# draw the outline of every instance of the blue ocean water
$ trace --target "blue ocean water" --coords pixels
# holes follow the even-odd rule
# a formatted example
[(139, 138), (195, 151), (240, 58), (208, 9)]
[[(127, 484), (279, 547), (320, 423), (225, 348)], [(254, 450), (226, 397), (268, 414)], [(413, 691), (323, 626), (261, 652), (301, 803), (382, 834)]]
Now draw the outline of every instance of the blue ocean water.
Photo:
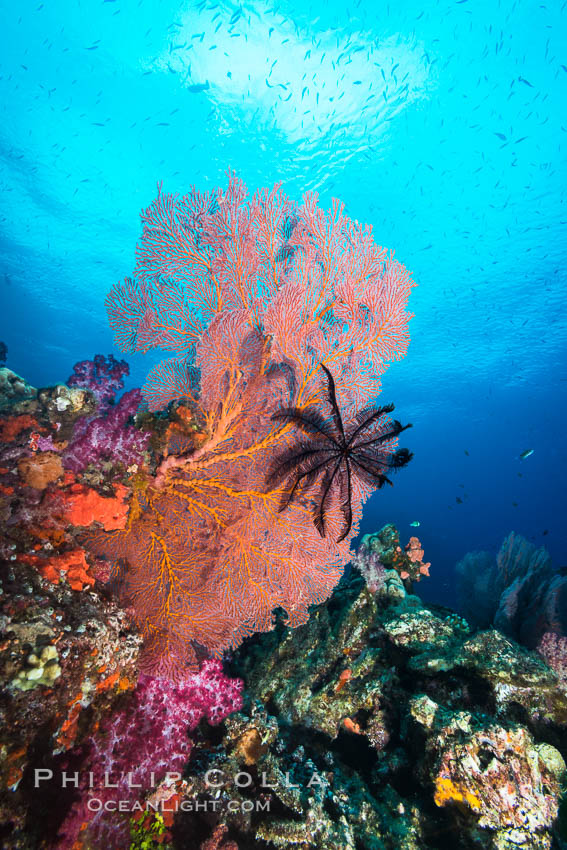
[[(253, 189), (281, 181), (287, 194), (298, 201), (305, 190), (316, 190), (325, 209), (335, 196), (345, 202), (350, 217), (372, 224), (377, 243), (391, 248), (414, 275), (410, 350), (384, 375), (382, 400), (395, 402), (399, 418), (415, 425), (403, 442), (416, 453), (412, 464), (366, 506), (362, 532), (375, 531), (388, 520), (397, 523), (404, 538), (418, 531), (433, 577), (419, 587), (425, 599), (454, 603), (454, 564), (469, 549), (496, 550), (510, 529), (549, 549), (557, 566), (565, 562), (567, 535), (565, 508), (567, 382), (566, 261), (567, 24), (565, 2), (380, 2), (248, 3), (111, 0), (22, 2), (3, 9), (0, 37), (0, 127), (2, 338), (8, 346), (8, 366), (37, 386), (64, 380), (76, 360), (114, 351), (103, 302), (110, 285), (132, 272), (141, 210), (153, 200), (158, 180), (171, 192), (222, 185), (230, 167)], [(132, 356), (130, 386), (140, 385), (157, 358)]]

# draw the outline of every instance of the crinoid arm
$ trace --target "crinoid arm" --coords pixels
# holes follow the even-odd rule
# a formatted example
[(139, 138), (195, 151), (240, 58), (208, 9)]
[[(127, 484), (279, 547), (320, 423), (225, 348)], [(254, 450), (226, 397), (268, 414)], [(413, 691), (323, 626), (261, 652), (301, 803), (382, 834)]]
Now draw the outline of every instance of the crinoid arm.
[(303, 492), (309, 490), (326, 464), (332, 453), (329, 449), (314, 448), (311, 443), (304, 441), (288, 448), (277, 458), (268, 475), (266, 481), (268, 491), (281, 486), (285, 488), (282, 497), (279, 509), (280, 512), (286, 508), (299, 490)]
[(336, 441), (329, 424), (316, 408), (310, 407), (305, 409), (293, 408), (285, 408), (273, 414), (271, 418), (274, 420), (281, 420), (284, 424), (290, 422), (294, 424), (305, 433), (318, 435), (336, 444)]

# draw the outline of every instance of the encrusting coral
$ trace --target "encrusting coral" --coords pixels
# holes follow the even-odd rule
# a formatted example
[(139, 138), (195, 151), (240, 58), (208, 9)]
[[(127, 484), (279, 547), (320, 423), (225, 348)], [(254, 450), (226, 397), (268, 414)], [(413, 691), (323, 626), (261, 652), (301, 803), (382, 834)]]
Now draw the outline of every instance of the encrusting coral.
[(18, 472), (20, 477), (25, 484), (40, 490), (46, 489), (47, 485), (60, 479), (64, 474), (64, 470), (59, 455), (53, 451), (43, 451), (30, 457), (21, 458), (18, 463)]

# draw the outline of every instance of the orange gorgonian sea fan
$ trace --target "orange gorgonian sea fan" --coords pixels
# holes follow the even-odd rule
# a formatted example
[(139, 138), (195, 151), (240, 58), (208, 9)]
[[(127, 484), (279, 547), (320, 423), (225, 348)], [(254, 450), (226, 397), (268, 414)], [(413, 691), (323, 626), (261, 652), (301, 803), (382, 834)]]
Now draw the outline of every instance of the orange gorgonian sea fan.
[(357, 532), (363, 503), (373, 489), (359, 478), (352, 483), (352, 528), (340, 543), (342, 520), (336, 498), (328, 504), (324, 536), (314, 527), (312, 494), (304, 492), (281, 512), (282, 486), (271, 491), (265, 480), (273, 459), (296, 439), (293, 422), (281, 422), (273, 415), (283, 408), (319, 408), (323, 416), (331, 416), (323, 365), (334, 377), (337, 400), (345, 423), (356, 416), (380, 392), (380, 377), (390, 361), (403, 357), (409, 343), (407, 302), (413, 282), (407, 269), (374, 242), (371, 228), (349, 220), (337, 200), (327, 214), (318, 208), (316, 194), (307, 194), (300, 205), (293, 205), (277, 187), (248, 196), (243, 184), (231, 174), (227, 190), (179, 197), (161, 192), (142, 216), (144, 227), (133, 277), (113, 287), (107, 301), (109, 317), (121, 350), (133, 352), (161, 348), (175, 353), (151, 371), (142, 393), (152, 411), (180, 399), (191, 408), (205, 435), (192, 453), (164, 457), (146, 494), (137, 499), (126, 530), (98, 535), (90, 545), (116, 562), (124, 599), (132, 605), (145, 640), (146, 671), (178, 677), (195, 666), (195, 644), (217, 654), (238, 645), (247, 634), (272, 628), (274, 608), (283, 607), (292, 626), (306, 621), (309, 605), (327, 599), (350, 558), (349, 541)]

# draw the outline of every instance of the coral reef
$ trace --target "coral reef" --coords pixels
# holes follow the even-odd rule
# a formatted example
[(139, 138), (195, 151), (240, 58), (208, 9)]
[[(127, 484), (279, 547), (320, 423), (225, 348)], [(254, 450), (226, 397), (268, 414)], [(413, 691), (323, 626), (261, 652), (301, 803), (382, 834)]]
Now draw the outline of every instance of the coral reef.
[[(163, 585), (140, 585), (137, 592), (156, 595), (149, 603), (183, 607), (187, 600), (176, 597), (179, 563), (196, 569), (195, 601), (207, 583), (206, 561), (198, 572), (198, 556), (211, 545), (207, 508), (224, 511), (215, 550), (234, 595), (249, 592), (249, 583), (233, 570), (231, 520), (242, 522), (238, 490), (206, 502), (207, 489), (220, 483), (184, 466), (189, 457), (207, 458), (209, 434), (191, 408), (174, 402), (167, 415), (132, 414), (140, 396), (126, 396), (127, 417), (106, 398), (101, 407), (88, 388), (60, 386), (22, 397), (12, 396), (0, 419), (4, 442), (0, 450), (0, 506), (4, 521), (0, 666), (5, 684), (0, 693), (1, 838), (6, 850), (140, 850), (190, 848), (205, 850), (260, 850), (272, 847), (299, 850), (419, 850), (449, 846), (462, 850), (509, 850), (520, 845), (545, 850), (561, 845), (556, 826), (567, 751), (567, 700), (563, 646), (555, 634), (542, 639), (538, 656), (493, 629), (477, 633), (453, 612), (427, 607), (408, 590), (430, 569), (417, 537), (403, 546), (393, 525), (365, 538), (352, 562), (356, 570), (305, 621), (277, 614), (275, 628), (242, 644), (225, 675), (220, 659), (203, 660), (204, 639), (193, 672), (179, 665), (179, 654), (168, 655), (172, 637), (146, 628), (142, 655), (138, 612), (121, 610), (109, 597), (122, 574), (96, 555), (110, 541), (131, 558), (142, 552)], [(93, 433), (118, 411), (117, 438), (133, 429), (145, 442), (135, 469), (103, 452), (76, 472), (65, 468), (65, 454), (77, 434)], [(264, 557), (273, 520), (303, 508), (295, 530), (303, 535), (282, 566), (280, 581), (304, 564), (300, 550), (326, 543), (313, 524), (306, 504), (277, 511), (281, 492), (266, 513), (266, 524), (239, 531)], [(222, 608), (205, 620), (204, 637), (219, 627), (227, 629), (221, 646), (236, 643), (256, 624), (230, 633), (242, 612), (227, 620)], [(195, 512), (200, 501), (200, 522), (192, 526), (204, 549), (188, 550), (174, 511)], [(145, 676), (148, 641), (158, 668), (166, 677)], [(301, 592), (301, 575), (293, 573), (293, 591)], [(105, 810), (119, 801), (124, 811)], [(197, 618), (192, 635), (204, 624)]]
[(379, 569), (378, 564), (385, 568), (396, 570), (403, 581), (409, 582), (408, 587), (414, 582), (418, 582), (425, 576), (429, 576), (430, 563), (423, 563), (424, 551), (418, 538), (414, 536), (410, 537), (408, 544), (402, 549), (397, 530), (393, 524), (387, 524), (377, 533), (364, 535), (356, 558), (352, 562), (361, 572), (365, 577), (368, 583), (370, 575)]
[(547, 631), (543, 635), (537, 647), (538, 653), (544, 658), (546, 662), (556, 673), (563, 684), (567, 685), (567, 637), (555, 634)]
[[(12, 559), (18, 557), (37, 565), (40, 571), (55, 554), (67, 556), (76, 549), (78, 531), (94, 524), (108, 530), (123, 528), (126, 524), (133, 471), (141, 473), (150, 460), (145, 450), (151, 434), (129, 423), (141, 399), (136, 389), (124, 395), (117, 405), (109, 406), (110, 390), (114, 391), (115, 379), (108, 379), (110, 384), (103, 387), (104, 405), (107, 412), (98, 417), (98, 403), (89, 389), (60, 385), (28, 393), (0, 395), (3, 400), (0, 415), (0, 510), (5, 532), (0, 544), (0, 555)], [(74, 464), (71, 459), (80, 457), (80, 463)]]
[(468, 712), (461, 712), (445, 718), (437, 705), (423, 696), (412, 703), (412, 716), (428, 730), (427, 751), (435, 781), (434, 802), (439, 807), (457, 805), (476, 819), (477, 827), (489, 830), (496, 838), (495, 846), (509, 847), (529, 841), (532, 848), (550, 847), (550, 828), (558, 815), (560, 782), (565, 770), (565, 763), (556, 749), (543, 743), (535, 746), (533, 738), (525, 728), (507, 728), (473, 719)]
[(458, 850), (511, 850), (519, 846), (548, 850), (562, 845), (556, 827), (567, 753), (567, 691), (543, 660), (494, 630), (474, 634), (466, 622), (448, 610), (430, 609), (406, 590), (397, 570), (385, 568), (382, 586), (372, 591), (357, 576), (342, 581), (330, 600), (319, 606), (306, 624), (292, 630), (280, 620), (274, 632), (249, 639), (238, 651), (233, 663), (247, 681), (244, 707), (226, 719), (222, 738), (213, 741), (204, 729), (196, 734), (184, 776), (166, 780), (145, 799), (167, 803), (162, 822), (149, 814), (134, 820), (133, 835), (162, 836), (168, 847), (312, 848), (346, 850), (420, 850), (452, 846)]
[[(203, 660), (200, 671), (176, 686), (167, 680), (139, 678), (140, 638), (129, 615), (109, 600), (109, 570), (82, 547), (84, 531), (98, 528), (112, 533), (126, 527), (132, 492), (143, 491), (151, 454), (145, 450), (152, 435), (132, 422), (141, 398), (138, 390), (129, 391), (114, 405), (114, 394), (125, 372), (125, 364), (99, 358), (79, 364), (71, 387), (61, 385), (31, 393), (8, 393), (0, 417), (0, 505), (5, 531), (0, 543), (2, 594), (0, 666), (5, 684), (0, 693), (1, 716), (0, 761), (4, 790), (0, 796), (1, 834), (4, 847), (47, 847), (119, 847), (129, 834), (128, 816), (116, 819), (96, 814), (88, 805), (96, 797), (107, 801), (118, 793), (131, 800), (152, 789), (168, 770), (181, 770), (190, 753), (191, 743), (186, 733), (203, 718), (213, 725), (241, 706), (241, 682), (225, 677), (220, 660)], [(105, 775), (116, 772), (123, 778), (114, 788), (106, 787)], [(81, 782), (61, 780), (67, 774), (81, 776)], [(129, 772), (136, 787), (123, 783)], [(36, 772), (47, 785), (38, 788)]]
[(513, 531), (504, 541), (495, 560), (488, 552), (469, 552), (456, 566), (458, 595), (460, 608), (465, 617), (475, 626), (482, 628), (492, 625), (511, 637), (531, 648), (535, 648), (545, 632), (564, 634), (567, 630), (567, 578), (553, 568), (549, 555), (543, 546), (538, 549)]
[[(0, 763), (4, 790), (0, 804), (3, 826), (2, 840), (25, 846), (26, 824), (34, 792), (29, 783), (32, 767), (80, 742), (98, 722), (113, 701), (135, 686), (138, 675), (137, 660), (141, 641), (127, 614), (108, 600), (98, 563), (84, 552), (79, 539), (86, 526), (119, 529), (126, 521), (130, 491), (126, 470), (121, 483), (115, 469), (98, 470), (97, 490), (89, 484), (89, 475), (79, 478), (64, 468), (61, 458), (80, 423), (96, 414), (97, 402), (90, 390), (60, 385), (36, 391), (11, 376), (0, 389), (0, 513), (3, 529), (0, 546), (2, 593), (0, 664), (2, 670)], [(39, 838), (40, 819), (29, 832), (31, 845)]]
[[(298, 777), (292, 759), (300, 749), (303, 764), (329, 780), (321, 800), (297, 778), (296, 804), (277, 798), (281, 819), (255, 819), (256, 836), (278, 847), (431, 847), (446, 846), (458, 848), (551, 848), (557, 837), (555, 830), (567, 750), (567, 691), (540, 658), (494, 630), (473, 634), (466, 622), (448, 611), (426, 608), (417, 597), (407, 593), (397, 571), (385, 570), (383, 586), (373, 593), (357, 577), (342, 581), (331, 600), (318, 608), (308, 623), (293, 632), (280, 625), (275, 634), (256, 638), (238, 654), (257, 718), (269, 705), (270, 723), (263, 730), (256, 719), (260, 739), (268, 742), (267, 752), (259, 757), (258, 766), (277, 767), (280, 776)], [(238, 842), (238, 829), (248, 833), (253, 827), (224, 816)], [(240, 715), (233, 715), (226, 728), (236, 728)], [(220, 765), (226, 775), (233, 775), (225, 764)]]
[(311, 194), (295, 206), (276, 187), (247, 198), (245, 187), (231, 175), (227, 191), (176, 197), (162, 193), (145, 212), (134, 277), (113, 288), (106, 306), (122, 350), (171, 349), (176, 355), (153, 369), (143, 390), (123, 391), (128, 364), (102, 354), (76, 364), (67, 384), (35, 390), (7, 369), (0, 369), (0, 516), (2, 520), (0, 643), (0, 839), (5, 850), (270, 850), (442, 850), (562, 850), (561, 813), (567, 757), (567, 649), (559, 633), (567, 617), (564, 577), (553, 571), (547, 555), (512, 533), (495, 561), (484, 553), (468, 555), (459, 566), (462, 588), (469, 597), (471, 622), (441, 607), (427, 606), (410, 590), (430, 569), (417, 536), (403, 544), (393, 524), (365, 537), (354, 557), (350, 551), (366, 498), (411, 456), (396, 445), (402, 425), (389, 417), (394, 405), (370, 406), (389, 362), (406, 354), (411, 276), (337, 203), (324, 214)]

